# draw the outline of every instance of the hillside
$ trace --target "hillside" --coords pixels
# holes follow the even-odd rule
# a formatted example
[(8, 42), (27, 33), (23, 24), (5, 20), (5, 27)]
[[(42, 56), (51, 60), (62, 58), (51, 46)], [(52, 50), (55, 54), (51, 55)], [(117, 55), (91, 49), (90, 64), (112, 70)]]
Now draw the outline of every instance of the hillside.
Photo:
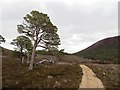
[[(24, 62), (21, 66), (19, 63), (19, 58), (13, 56), (13, 51), (3, 48), (2, 67), (2, 85), (3, 89), (12, 88), (16, 89), (19, 88), (23, 89), (28, 88), (48, 88), (52, 88), (56, 87), (56, 81), (60, 86), (60, 88), (74, 88), (74, 90), (79, 90), (77, 89), (82, 81), (82, 74), (83, 76), (82, 70), (79, 66), (79, 64), (84, 64), (86, 65), (94, 71), (98, 78), (99, 77), (102, 81), (103, 83), (106, 88), (117, 88), (119, 84), (118, 73), (118, 69), (117, 64), (98, 64), (90, 62), (89, 60), (84, 58), (73, 55), (63, 55), (61, 56), (61, 60), (54, 64), (49, 63), (45, 63), (41, 64), (35, 66), (33, 71), (29, 71), (28, 69), (29, 65)], [(39, 61), (45, 59), (49, 59), (50, 57), (50, 55), (39, 54), (39, 52), (36, 56), (35, 61)], [(59, 87), (58, 85), (57, 87)]]
[[(65, 88), (76, 88), (75, 90), (79, 87), (79, 83), (81, 82), (82, 74), (82, 70), (78, 65), (71, 62), (72, 63), (64, 62), (64, 63), (62, 62), (64, 61), (53, 64), (51, 63), (43, 63), (35, 66), (33, 71), (30, 71), (28, 70), (29, 64), (28, 64), (24, 62), (21, 66), (19, 63), (19, 59), (20, 58), (16, 57), (15, 58), (16, 52), (0, 47), (1, 50), (2, 48), (2, 54), (3, 56), (1, 60), (2, 60), (2, 85), (3, 89), (7, 89), (12, 88), (16, 89), (19, 88), (23, 89), (28, 88), (39, 88), (37, 89), (46, 88), (52, 88), (56, 87)], [(37, 53), (35, 60), (35, 61), (37, 60), (39, 61), (45, 59), (50, 59), (50, 55), (38, 54)], [(67, 58), (63, 58), (63, 60), (65, 59)], [(70, 60), (65, 60), (68, 61)]]
[(108, 61), (112, 62), (111, 61), (115, 63), (119, 62), (118, 61), (118, 47), (120, 47), (120, 44), (118, 43), (119, 41), (117, 40), (120, 40), (120, 36), (115, 36), (117, 37), (112, 37), (101, 40), (92, 45), (85, 49), (74, 54), (85, 58), (93, 59), (94, 60)]
[(4, 48), (0, 46), (0, 50), (2, 51), (2, 56), (9, 56), (13, 55), (13, 53), (14, 51)]

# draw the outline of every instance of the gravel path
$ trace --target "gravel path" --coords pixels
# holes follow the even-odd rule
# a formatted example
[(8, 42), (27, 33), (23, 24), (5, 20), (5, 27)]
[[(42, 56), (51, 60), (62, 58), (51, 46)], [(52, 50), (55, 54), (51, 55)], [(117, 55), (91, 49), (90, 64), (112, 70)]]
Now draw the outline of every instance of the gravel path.
[(81, 84), (80, 83), (79, 88), (103, 88), (104, 89), (103, 83), (102, 83), (100, 79), (96, 77), (95, 73), (89, 68), (85, 65), (80, 65), (81, 69), (82, 67), (83, 74)]

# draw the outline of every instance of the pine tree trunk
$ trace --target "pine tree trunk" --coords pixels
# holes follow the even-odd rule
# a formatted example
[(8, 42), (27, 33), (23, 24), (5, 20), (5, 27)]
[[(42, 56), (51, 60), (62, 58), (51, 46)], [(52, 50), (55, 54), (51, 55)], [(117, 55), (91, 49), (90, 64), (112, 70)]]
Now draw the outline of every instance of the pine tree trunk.
[(25, 60), (23, 56), (22, 58), (22, 64), (24, 64), (24, 60)]
[(35, 55), (36, 45), (34, 43), (32, 54), (30, 63), (29, 70), (33, 70), (34, 59)]
[(27, 63), (31, 62), (30, 61), (30, 54), (31, 53), (27, 52)]
[(21, 47), (20, 52), (20, 64), (22, 64), (22, 55), (23, 57), (22, 53), (23, 55), (22, 51), (23, 49)]

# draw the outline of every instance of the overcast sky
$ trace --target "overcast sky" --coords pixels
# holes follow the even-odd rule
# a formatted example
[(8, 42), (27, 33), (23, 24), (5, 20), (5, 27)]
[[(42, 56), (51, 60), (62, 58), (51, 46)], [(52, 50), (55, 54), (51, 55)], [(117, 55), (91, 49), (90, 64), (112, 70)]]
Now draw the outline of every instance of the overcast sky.
[(17, 27), (15, 27), (23, 21), (23, 17), (28, 13), (29, 13), (33, 10), (37, 10), (44, 13), (48, 14), (48, 15), (55, 26), (56, 25), (58, 28), (58, 32), (60, 36), (61, 40), (60, 50), (61, 49), (65, 49), (65, 51), (71, 53), (79, 51), (86, 48), (96, 42), (100, 40), (108, 37), (117, 36), (118, 34), (118, 0), (0, 0), (0, 32), (6, 39), (6, 43), (1, 45), (4, 46), (4, 47), (12, 49), (14, 47), (9, 44), (14, 38), (19, 35), (17, 31)]

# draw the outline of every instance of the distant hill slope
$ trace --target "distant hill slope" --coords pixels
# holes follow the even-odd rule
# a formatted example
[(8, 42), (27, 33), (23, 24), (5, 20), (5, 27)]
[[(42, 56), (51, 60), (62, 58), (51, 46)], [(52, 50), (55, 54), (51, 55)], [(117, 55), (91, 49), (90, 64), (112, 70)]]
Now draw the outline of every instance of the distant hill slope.
[(14, 51), (4, 48), (0, 46), (0, 51), (2, 51), (2, 56), (12, 56), (14, 53)]
[(118, 43), (120, 40), (120, 36), (115, 36), (117, 37), (112, 37), (101, 40), (92, 45), (85, 49), (74, 54), (76, 55), (87, 58), (95, 60), (105, 60), (114, 62), (118, 62), (118, 55), (119, 57), (118, 52), (118, 48), (120, 48), (120, 44)]

